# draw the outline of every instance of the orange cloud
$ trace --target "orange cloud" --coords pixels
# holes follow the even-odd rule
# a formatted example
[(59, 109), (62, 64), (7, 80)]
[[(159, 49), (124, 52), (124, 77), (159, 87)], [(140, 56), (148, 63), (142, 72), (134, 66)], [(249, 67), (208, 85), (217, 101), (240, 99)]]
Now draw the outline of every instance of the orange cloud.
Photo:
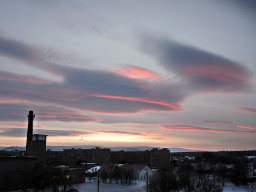
[(121, 71), (119, 71), (116, 73), (122, 76), (126, 76), (125, 77), (138, 79), (143, 78), (155, 80), (163, 80), (164, 78), (160, 75), (157, 73), (153, 72), (153, 71), (138, 67), (132, 66), (127, 66), (126, 65), (125, 70)]

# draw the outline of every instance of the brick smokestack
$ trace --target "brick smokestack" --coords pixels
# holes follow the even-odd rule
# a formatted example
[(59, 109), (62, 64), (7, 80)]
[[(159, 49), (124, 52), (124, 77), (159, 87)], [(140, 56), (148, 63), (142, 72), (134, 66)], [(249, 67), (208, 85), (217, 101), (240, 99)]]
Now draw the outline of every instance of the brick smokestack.
[(33, 111), (29, 111), (29, 113), (27, 117), (28, 117), (28, 122), (27, 137), (27, 141), (31, 141), (32, 140), (33, 130), (33, 122), (35, 115)]

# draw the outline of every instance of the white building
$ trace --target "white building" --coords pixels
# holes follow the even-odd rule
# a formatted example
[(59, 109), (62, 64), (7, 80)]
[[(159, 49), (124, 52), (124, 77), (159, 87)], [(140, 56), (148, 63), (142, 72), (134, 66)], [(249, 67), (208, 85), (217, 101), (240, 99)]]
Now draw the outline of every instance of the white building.
[(141, 164), (129, 164), (128, 166), (134, 170), (135, 175), (135, 179), (138, 180), (146, 180), (148, 176), (148, 180), (153, 174), (152, 168), (151, 170), (147, 165)]

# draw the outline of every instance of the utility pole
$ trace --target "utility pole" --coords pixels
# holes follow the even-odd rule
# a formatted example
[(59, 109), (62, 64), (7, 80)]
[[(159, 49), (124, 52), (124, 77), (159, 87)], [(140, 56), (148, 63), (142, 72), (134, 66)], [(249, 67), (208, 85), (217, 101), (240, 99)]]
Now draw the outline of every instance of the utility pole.
[(146, 177), (147, 181), (146, 182), (146, 192), (148, 192), (148, 171), (147, 169)]
[(99, 187), (100, 181), (98, 176), (97, 185), (97, 192), (99, 192)]

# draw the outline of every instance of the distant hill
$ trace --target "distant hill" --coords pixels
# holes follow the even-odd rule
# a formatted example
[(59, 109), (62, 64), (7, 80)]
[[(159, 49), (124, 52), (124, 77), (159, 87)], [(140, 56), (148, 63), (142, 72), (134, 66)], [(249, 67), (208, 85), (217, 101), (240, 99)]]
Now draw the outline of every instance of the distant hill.
[(202, 150), (194, 150), (182, 148), (167, 148), (169, 149), (171, 153), (180, 152), (202, 152)]
[[(118, 151), (122, 150), (127, 151), (139, 151), (152, 150), (153, 148), (154, 147), (144, 146), (121, 146), (117, 147), (106, 147), (111, 149), (111, 151)], [(74, 148), (89, 149), (97, 147), (103, 148), (105, 147), (100, 146), (84, 145), (82, 146), (47, 146), (47, 150), (58, 151), (63, 151), (63, 149), (70, 149)], [(181, 148), (167, 148), (169, 149), (171, 153), (180, 152), (196, 152), (200, 150), (193, 150)], [(11, 147), (0, 147), (0, 150), (9, 151), (17, 150), (20, 151), (25, 151), (25, 147), (13, 146)]]
[(13, 146), (9, 147), (0, 147), (0, 150), (9, 151), (16, 151), (14, 150), (20, 151), (24, 151), (27, 149), (25, 147)]

